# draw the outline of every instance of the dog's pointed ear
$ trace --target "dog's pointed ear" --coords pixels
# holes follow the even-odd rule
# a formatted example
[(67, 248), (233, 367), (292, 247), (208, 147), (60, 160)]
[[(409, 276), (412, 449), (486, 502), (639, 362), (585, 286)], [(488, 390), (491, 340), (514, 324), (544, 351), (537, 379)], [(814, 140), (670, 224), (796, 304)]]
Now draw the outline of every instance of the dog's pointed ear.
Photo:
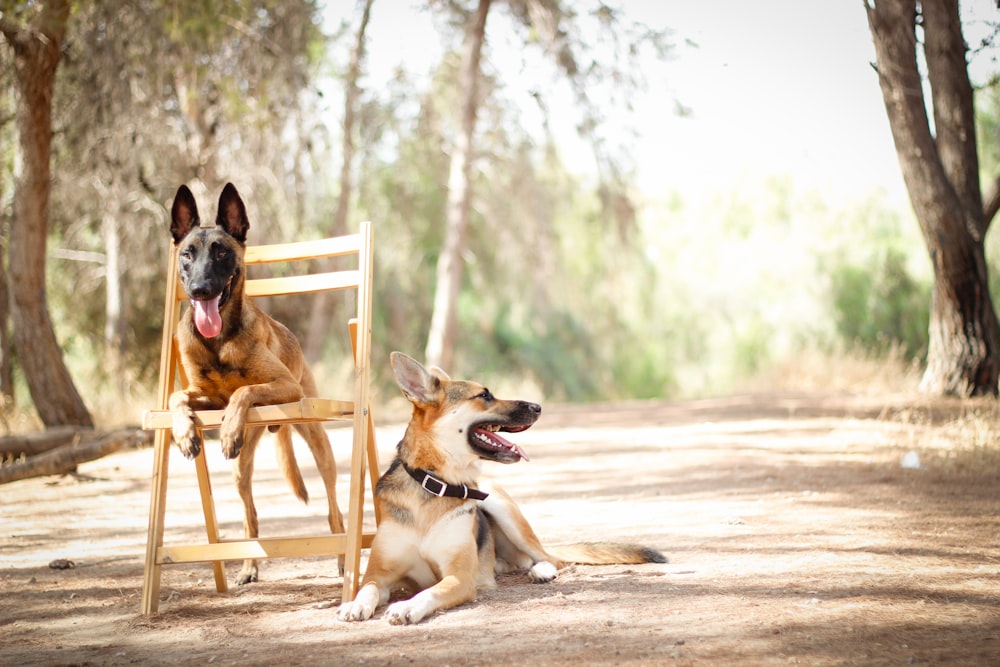
[[(390, 353), (390, 360), (395, 376), (398, 385), (408, 400), (415, 405), (433, 405), (437, 403), (442, 380), (446, 380), (447, 376), (439, 368), (429, 371), (412, 358), (398, 351)], [(434, 371), (440, 372), (441, 376), (437, 375)]]
[(185, 185), (181, 185), (177, 190), (171, 210), (171, 218), (170, 231), (175, 244), (179, 243), (194, 228), (199, 226), (200, 221), (195, 199), (190, 189)]
[(245, 244), (249, 225), (246, 208), (235, 187), (232, 183), (227, 183), (220, 196), (216, 225), (223, 228), (241, 244)]

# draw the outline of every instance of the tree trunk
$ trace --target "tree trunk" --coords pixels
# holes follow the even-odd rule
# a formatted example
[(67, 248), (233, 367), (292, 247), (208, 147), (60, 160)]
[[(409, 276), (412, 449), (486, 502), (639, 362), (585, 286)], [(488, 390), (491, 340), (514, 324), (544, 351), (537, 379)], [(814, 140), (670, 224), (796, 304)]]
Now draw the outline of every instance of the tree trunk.
[(13, 26), (6, 21), (0, 27), (14, 50), (16, 84), (20, 95), (17, 122), (22, 163), (15, 187), (13, 220), (8, 251), (11, 295), (11, 310), (14, 344), (38, 415), (46, 426), (67, 425), (92, 426), (92, 420), (64, 364), (47, 308), (45, 285), (45, 260), (51, 178), (50, 172), (51, 116), (55, 75), (69, 15), (69, 1), (53, 0), (44, 5), (33, 26)]
[(462, 258), (469, 219), (472, 195), (471, 169), (474, 152), (474, 137), (478, 108), (478, 85), (480, 77), (480, 60), (485, 37), (485, 27), (491, 0), (479, 0), (478, 6), (467, 28), (462, 65), (462, 98), (460, 128), (452, 153), (449, 174), (445, 237), (437, 264), (435, 293), (432, 316), (425, 353), (426, 363), (444, 368), (451, 368), (457, 324), (457, 305), (463, 274)]
[[(6, 247), (0, 247), (0, 407), (6, 404), (15, 405), (13, 373), (12, 348), (9, 332), (10, 313), (9, 284), (4, 258), (6, 257)], [(9, 238), (7, 230), (3, 229), (0, 233)]]
[(102, 222), (105, 250), (105, 276), (106, 292), (104, 338), (105, 370), (110, 377), (119, 379), (111, 383), (119, 401), (123, 400), (126, 394), (126, 379), (127, 370), (125, 361), (127, 321), (125, 314), (125, 294), (123, 282), (124, 268), (122, 264), (121, 240), (117, 217), (107, 214)]
[(928, 362), (920, 387), (927, 393), (962, 396), (996, 394), (1000, 360), (1000, 327), (989, 295), (984, 245), (987, 222), (979, 186), (971, 85), (968, 78), (957, 0), (922, 3), (926, 60), (933, 101), (936, 137), (931, 133), (917, 61), (916, 19), (918, 15), (915, 0), (868, 0), (866, 7), (876, 52), (879, 81), (904, 179), (931, 258), (935, 281), (930, 312)]
[[(330, 231), (333, 236), (347, 233), (347, 221), (353, 188), (351, 173), (355, 150), (354, 139), (357, 105), (360, 94), (358, 84), (364, 59), (366, 32), (370, 17), (373, 0), (364, 0), (361, 22), (356, 33), (356, 38), (346, 79), (342, 145), (342, 159), (340, 172), (338, 201)], [(341, 329), (328, 325), (329, 313), (334, 304), (333, 294), (322, 291), (314, 297), (304, 349), (305, 356), (311, 362), (318, 361), (322, 356), (324, 343), (328, 334), (346, 331), (346, 320)]]

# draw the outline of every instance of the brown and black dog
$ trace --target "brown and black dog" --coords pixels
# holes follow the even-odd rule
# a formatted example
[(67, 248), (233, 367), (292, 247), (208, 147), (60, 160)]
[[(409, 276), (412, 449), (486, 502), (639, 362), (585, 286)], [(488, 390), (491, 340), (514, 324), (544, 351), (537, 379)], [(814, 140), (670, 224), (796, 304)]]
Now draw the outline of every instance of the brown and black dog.
[[(246, 427), (248, 408), (296, 401), (306, 396), (317, 396), (315, 383), (296, 338), (287, 328), (264, 313), (244, 292), (245, 272), (243, 260), (249, 224), (245, 206), (235, 187), (229, 182), (220, 195), (216, 226), (202, 229), (194, 196), (186, 186), (179, 187), (172, 206), (170, 232), (179, 250), (178, 275), (191, 304), (180, 320), (177, 342), (182, 366), (189, 385), (171, 395), (168, 403), (173, 416), (172, 434), (182, 453), (189, 458), (197, 456), (203, 444), (194, 423), (192, 410), (225, 409), (220, 435), (223, 456), (233, 460), (233, 474), (245, 511), (244, 530), (247, 538), (258, 538), (258, 521), (252, 494), (253, 455), (265, 427)], [(342, 533), (345, 525), (335, 496), (336, 466), (328, 436), (320, 424), (308, 423), (293, 425), (309, 446), (325, 486), (329, 509), (329, 523), (332, 533)], [(277, 461), (296, 495), (304, 502), (309, 498), (293, 451), (290, 426), (284, 424), (276, 429)], [(235, 583), (244, 584), (258, 580), (258, 567), (253, 559), (245, 561)]]
[(391, 624), (416, 624), (431, 613), (475, 599), (477, 588), (495, 588), (495, 574), (525, 569), (533, 582), (549, 582), (565, 564), (630, 564), (667, 562), (659, 551), (639, 545), (612, 543), (585, 543), (545, 549), (512, 498), (496, 486), (489, 487), (478, 479), (480, 460), (513, 463), (527, 458), (522, 449), (502, 436), (499, 432), (520, 432), (532, 426), (542, 412), (540, 405), (526, 401), (497, 399), (483, 384), (454, 380), (438, 368), (427, 369), (403, 353), (392, 352), (391, 361), (399, 387), (413, 405), (413, 414), (393, 462), (377, 483), (375, 498), (382, 518), (375, 537), (362, 585), (354, 600), (340, 605), (337, 618), (346, 621), (368, 620), (396, 586), (403, 585), (417, 593), (412, 598), (391, 604), (384, 615)]

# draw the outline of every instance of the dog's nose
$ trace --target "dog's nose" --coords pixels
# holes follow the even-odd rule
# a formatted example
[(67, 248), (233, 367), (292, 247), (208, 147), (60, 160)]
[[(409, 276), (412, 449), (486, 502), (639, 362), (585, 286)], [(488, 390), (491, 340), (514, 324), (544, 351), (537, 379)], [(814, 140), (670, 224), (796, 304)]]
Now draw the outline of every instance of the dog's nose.
[(527, 403), (526, 406), (529, 411), (537, 415), (541, 414), (542, 410), (541, 405), (534, 403)]
[(196, 299), (206, 299), (213, 296), (211, 286), (206, 282), (197, 282), (189, 285), (188, 288), (189, 296)]

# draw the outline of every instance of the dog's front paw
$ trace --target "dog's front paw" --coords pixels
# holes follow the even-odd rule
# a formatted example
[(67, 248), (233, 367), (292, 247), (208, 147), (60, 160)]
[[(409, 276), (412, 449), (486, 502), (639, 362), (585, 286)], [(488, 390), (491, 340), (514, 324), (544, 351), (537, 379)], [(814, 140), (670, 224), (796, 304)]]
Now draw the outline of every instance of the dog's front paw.
[(528, 574), (531, 581), (535, 583), (547, 583), (553, 580), (557, 577), (558, 571), (554, 564), (547, 561), (538, 561), (529, 570)]
[(173, 437), (183, 455), (189, 459), (193, 459), (200, 453), (201, 449), (202, 441), (194, 424), (191, 411), (187, 410), (183, 412), (178, 411), (174, 412), (172, 430)]
[(339, 608), (337, 614), (338, 620), (346, 622), (353, 622), (364, 621), (370, 619), (374, 613), (374, 607), (367, 605), (360, 601), (343, 603)]
[(386, 590), (384, 599), (379, 588), (375, 583), (370, 582), (363, 585), (352, 602), (344, 602), (337, 611), (337, 618), (342, 621), (351, 622), (369, 620), (373, 615), (375, 610), (382, 601), (388, 598), (388, 590)]
[(177, 440), (178, 447), (182, 453), (187, 459), (192, 460), (200, 454), (202, 441), (197, 435), (195, 435)]
[(222, 453), (227, 460), (231, 460), (236, 459), (239, 455), (243, 445), (243, 437), (241, 433), (232, 437), (221, 439), (222, 445)]
[(419, 623), (427, 614), (428, 611), (411, 599), (394, 603), (387, 608), (385, 615), (386, 620), (393, 625), (406, 625)]
[(222, 446), (222, 452), (226, 459), (233, 460), (238, 456), (244, 444), (245, 426), (245, 415), (233, 410), (231, 405), (225, 411), (220, 429), (220, 438)]

